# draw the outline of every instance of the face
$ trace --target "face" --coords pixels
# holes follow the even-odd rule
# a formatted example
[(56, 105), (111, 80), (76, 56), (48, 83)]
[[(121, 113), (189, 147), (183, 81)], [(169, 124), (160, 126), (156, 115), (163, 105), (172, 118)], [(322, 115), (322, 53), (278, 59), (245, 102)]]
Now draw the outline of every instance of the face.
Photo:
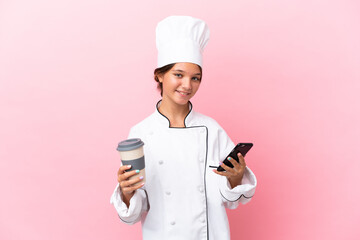
[(193, 97), (199, 88), (201, 80), (201, 75), (200, 68), (198, 65), (191, 63), (176, 63), (170, 70), (161, 76), (158, 76), (159, 80), (162, 84), (163, 90), (163, 101), (170, 101), (178, 105), (183, 105), (187, 104), (189, 100)]

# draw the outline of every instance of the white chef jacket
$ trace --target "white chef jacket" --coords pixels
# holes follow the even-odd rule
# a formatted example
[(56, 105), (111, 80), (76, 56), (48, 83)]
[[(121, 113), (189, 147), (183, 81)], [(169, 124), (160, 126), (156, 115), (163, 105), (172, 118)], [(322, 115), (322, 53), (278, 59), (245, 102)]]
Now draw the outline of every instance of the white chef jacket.
[(171, 240), (175, 239), (188, 240), (199, 240), (203, 239), (220, 240), (230, 239), (229, 226), (225, 208), (235, 209), (240, 202), (244, 204), (250, 201), (255, 192), (257, 180), (250, 168), (246, 167), (241, 185), (231, 188), (226, 177), (218, 175), (209, 166), (218, 166), (220, 161), (224, 160), (235, 145), (217, 122), (209, 117), (193, 111), (190, 103), (190, 111), (185, 120), (185, 128), (172, 128), (168, 119), (158, 111), (159, 101), (155, 112), (144, 120), (131, 128), (129, 138), (141, 138), (144, 143), (146, 182), (144, 187), (137, 190), (131, 199), (129, 209), (122, 200), (118, 183), (109, 201), (114, 205), (121, 220), (128, 224), (133, 224), (139, 221), (142, 223), (143, 239), (148, 240)]

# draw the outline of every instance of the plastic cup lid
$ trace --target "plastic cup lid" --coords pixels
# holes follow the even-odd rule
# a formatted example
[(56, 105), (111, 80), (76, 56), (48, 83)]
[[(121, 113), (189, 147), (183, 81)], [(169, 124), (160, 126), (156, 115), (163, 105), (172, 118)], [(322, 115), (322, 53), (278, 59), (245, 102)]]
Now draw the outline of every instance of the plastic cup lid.
[(136, 149), (144, 145), (144, 144), (140, 138), (131, 138), (133, 139), (128, 139), (120, 142), (118, 145), (117, 150), (120, 151), (128, 151)]

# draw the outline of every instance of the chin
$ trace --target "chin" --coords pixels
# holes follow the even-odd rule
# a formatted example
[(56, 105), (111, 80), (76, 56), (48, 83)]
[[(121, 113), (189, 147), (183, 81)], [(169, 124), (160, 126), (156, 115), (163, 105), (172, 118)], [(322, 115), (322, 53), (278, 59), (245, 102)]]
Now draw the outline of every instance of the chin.
[(188, 99), (177, 98), (173, 99), (176, 104), (180, 105), (184, 105), (188, 104), (188, 103), (190, 99), (191, 98)]
[(184, 105), (188, 104), (188, 103), (190, 99), (188, 100), (179, 100), (175, 102), (179, 105)]

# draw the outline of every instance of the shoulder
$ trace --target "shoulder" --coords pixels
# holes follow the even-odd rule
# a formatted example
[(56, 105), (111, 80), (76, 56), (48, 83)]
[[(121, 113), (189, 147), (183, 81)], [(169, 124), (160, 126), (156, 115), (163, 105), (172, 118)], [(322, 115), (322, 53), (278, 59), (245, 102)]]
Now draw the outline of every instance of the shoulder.
[(216, 120), (210, 117), (200, 113), (196, 112), (194, 112), (194, 117), (197, 121), (197, 125), (207, 127), (210, 138), (211, 137), (222, 139), (227, 139), (229, 138), (226, 131), (224, 129)]
[(219, 149), (225, 153), (227, 154), (235, 146), (234, 144), (226, 132), (218, 122), (212, 118), (203, 114), (195, 112), (194, 114), (194, 118), (196, 118), (198, 126), (204, 126), (207, 128), (208, 138), (209, 144), (215, 148)]
[(152, 129), (153, 126), (155, 121), (154, 117), (154, 113), (152, 114), (136, 124), (132, 127), (131, 126), (130, 133), (132, 133), (137, 135), (140, 134), (145, 133), (151, 129)]
[(217, 129), (222, 129), (222, 128), (218, 122), (214, 119), (208, 116), (198, 112), (194, 112), (194, 117), (196, 120), (197, 124), (207, 126), (205, 127)]

